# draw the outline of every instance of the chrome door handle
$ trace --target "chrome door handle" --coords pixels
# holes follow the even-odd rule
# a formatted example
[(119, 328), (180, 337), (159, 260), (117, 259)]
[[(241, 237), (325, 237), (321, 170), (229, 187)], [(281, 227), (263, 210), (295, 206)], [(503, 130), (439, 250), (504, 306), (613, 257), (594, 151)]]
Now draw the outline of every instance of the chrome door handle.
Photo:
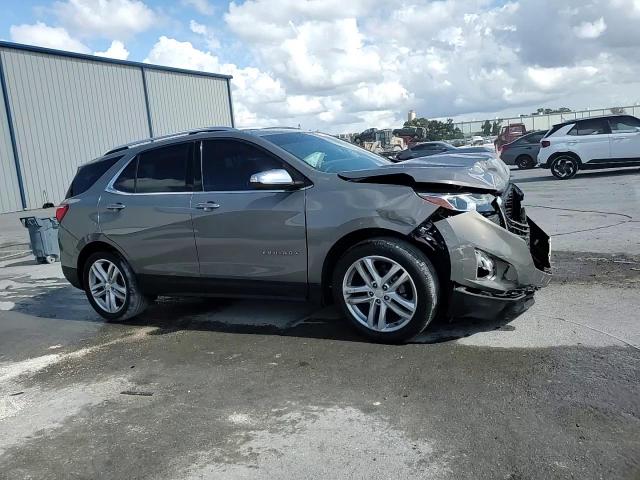
[(206, 211), (210, 211), (216, 209), (220, 207), (220, 205), (212, 201), (207, 201), (209, 202), (204, 202), (196, 204), (195, 208), (198, 209)]
[(109, 210), (114, 211), (118, 211), (122, 210), (127, 206), (121, 203), (113, 203), (115, 204), (111, 204), (107, 205), (106, 209)]
[(569, 145), (574, 145), (578, 143), (577, 141), (570, 141), (566, 143)]

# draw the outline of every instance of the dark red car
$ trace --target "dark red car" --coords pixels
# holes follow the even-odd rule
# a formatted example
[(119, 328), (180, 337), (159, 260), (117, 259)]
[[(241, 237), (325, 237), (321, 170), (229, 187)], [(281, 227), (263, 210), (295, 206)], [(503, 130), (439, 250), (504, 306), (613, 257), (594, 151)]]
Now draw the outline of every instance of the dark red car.
[(501, 131), (494, 143), (497, 150), (499, 153), (503, 145), (510, 143), (527, 133), (525, 125), (521, 123), (515, 123), (517, 124), (512, 124), (502, 127)]

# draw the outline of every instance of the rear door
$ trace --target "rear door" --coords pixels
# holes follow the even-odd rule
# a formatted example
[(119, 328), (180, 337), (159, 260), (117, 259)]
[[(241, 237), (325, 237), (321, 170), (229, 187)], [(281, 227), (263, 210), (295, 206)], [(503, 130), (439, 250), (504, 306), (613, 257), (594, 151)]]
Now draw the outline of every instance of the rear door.
[(202, 191), (195, 191), (193, 198), (193, 223), (200, 264), (201, 275), (207, 279), (217, 291), (231, 294), (270, 295), (292, 297), (305, 297), (307, 288), (307, 256), (305, 210), (305, 190), (257, 190), (248, 182), (251, 176), (262, 171), (286, 168), (295, 180), (301, 176), (279, 158), (251, 143), (233, 139), (212, 139), (201, 142), (202, 170)]
[(611, 159), (615, 161), (621, 161), (636, 160), (640, 161), (640, 120), (632, 116), (616, 117), (609, 119), (611, 129)]
[(98, 208), (100, 230), (121, 248), (137, 274), (142, 275), (198, 276), (199, 271), (191, 218), (191, 199), (193, 187), (193, 166), (194, 142), (186, 142), (157, 148), (143, 152), (131, 160), (101, 196)]
[(526, 154), (530, 156), (534, 159), (537, 157), (538, 152), (540, 148), (540, 142), (544, 136), (545, 136), (546, 132), (537, 132), (524, 137), (517, 141), (519, 146), (518, 152)]
[(591, 162), (608, 161), (610, 157), (610, 130), (607, 120), (603, 118), (592, 118), (594, 119), (580, 120), (567, 134), (567, 144), (571, 150), (578, 154), (583, 163)]

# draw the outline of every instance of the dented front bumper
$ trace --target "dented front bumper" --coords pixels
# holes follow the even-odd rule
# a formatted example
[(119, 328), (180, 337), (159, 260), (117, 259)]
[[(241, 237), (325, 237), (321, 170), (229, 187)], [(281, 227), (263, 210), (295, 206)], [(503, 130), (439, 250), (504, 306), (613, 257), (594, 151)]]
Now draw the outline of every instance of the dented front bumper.
[[(529, 232), (527, 239), (515, 234), (475, 212), (467, 212), (439, 220), (434, 224), (442, 236), (450, 258), (450, 279), (453, 285), (453, 290), (450, 305), (450, 316), (455, 317), (495, 318), (500, 315), (519, 315), (533, 304), (533, 293), (538, 289), (547, 285), (551, 278), (549, 259), (549, 237), (532, 221), (528, 218)], [(489, 275), (479, 269), (478, 256), (488, 257), (493, 263), (494, 268)]]

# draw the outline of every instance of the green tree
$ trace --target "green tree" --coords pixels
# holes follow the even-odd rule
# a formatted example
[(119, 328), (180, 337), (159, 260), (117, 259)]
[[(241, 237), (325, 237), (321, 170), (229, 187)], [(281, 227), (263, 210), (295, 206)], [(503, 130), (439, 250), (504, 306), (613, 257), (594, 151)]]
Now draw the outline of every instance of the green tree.
[(491, 129), (491, 135), (498, 135), (500, 132), (502, 121), (502, 119), (495, 119), (493, 123)]
[(426, 130), (425, 140), (432, 141), (450, 140), (454, 139), (463, 138), (463, 132), (453, 123), (453, 119), (448, 119), (444, 122), (437, 120), (431, 120), (421, 117), (404, 123), (404, 127), (424, 127)]
[(487, 136), (491, 134), (492, 129), (492, 125), (490, 121), (489, 120), (485, 120), (481, 127), (481, 131), (483, 135)]

